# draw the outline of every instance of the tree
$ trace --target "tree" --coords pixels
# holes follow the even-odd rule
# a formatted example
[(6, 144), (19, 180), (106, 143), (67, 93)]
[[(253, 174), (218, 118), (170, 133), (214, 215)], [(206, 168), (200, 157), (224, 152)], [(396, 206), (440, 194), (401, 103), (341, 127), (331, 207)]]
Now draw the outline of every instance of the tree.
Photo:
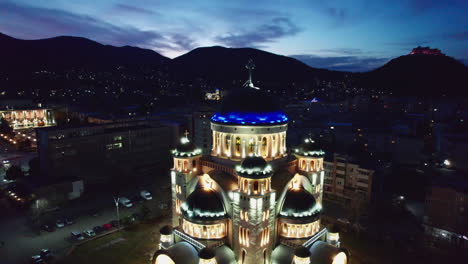
[(24, 176), (24, 174), (20, 167), (16, 165), (12, 165), (6, 172), (5, 178), (9, 180), (16, 181), (20, 179)]
[(141, 219), (143, 220), (147, 219), (150, 215), (151, 214), (151, 210), (145, 203), (141, 208), (140, 215), (141, 213)]
[(0, 121), (0, 132), (6, 134), (11, 134), (13, 131), (12, 127), (10, 126), (8, 122), (5, 118), (1, 118)]

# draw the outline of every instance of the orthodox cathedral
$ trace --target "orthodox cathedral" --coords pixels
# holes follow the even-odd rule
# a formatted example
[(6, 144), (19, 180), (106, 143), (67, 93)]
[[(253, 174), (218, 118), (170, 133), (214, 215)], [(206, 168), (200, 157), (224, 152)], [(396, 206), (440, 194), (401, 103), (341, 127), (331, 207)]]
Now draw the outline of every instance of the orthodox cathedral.
[(339, 233), (328, 230), (320, 224), (324, 176), (323, 161), (324, 153), (312, 138), (306, 138), (301, 145), (291, 150), (287, 149), (286, 138), (288, 119), (276, 99), (253, 85), (251, 78), (253, 63), (247, 64), (250, 74), (249, 79), (243, 87), (232, 91), (223, 100), (219, 112), (215, 113), (211, 119), (211, 125), (213, 144), (210, 155), (204, 155), (188, 138), (187, 133), (173, 152), (174, 165), (170, 172), (172, 191), (172, 226), (164, 226), (160, 231), (160, 249), (153, 255), (153, 264), (292, 264), (346, 264), (348, 260), (348, 252), (339, 246)]

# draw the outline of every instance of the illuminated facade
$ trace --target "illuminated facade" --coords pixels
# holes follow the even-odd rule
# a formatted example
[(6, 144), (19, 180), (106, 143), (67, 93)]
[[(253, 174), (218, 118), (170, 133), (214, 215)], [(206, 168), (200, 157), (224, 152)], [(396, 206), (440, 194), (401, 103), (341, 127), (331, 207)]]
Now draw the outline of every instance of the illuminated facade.
[(10, 110), (0, 111), (1, 118), (5, 119), (14, 130), (39, 127), (52, 126), (56, 125), (53, 111), (50, 109), (34, 109), (32, 110)]
[(172, 196), (172, 227), (166, 226), (161, 230), (160, 250), (154, 253), (153, 264), (172, 263), (205, 263), (280, 264), (285, 263), (343, 264), (347, 263), (347, 251), (337, 247), (339, 235), (336, 233), (327, 239), (327, 229), (320, 225), (320, 220), (324, 178), (323, 159), (324, 153), (311, 138), (305, 139), (302, 145), (293, 150), (293, 154), (288, 154), (286, 138), (288, 117), (281, 111), (280, 105), (276, 100), (254, 86), (250, 77), (245, 87), (232, 92), (223, 101), (220, 111), (214, 114), (211, 120), (211, 126), (213, 142), (210, 155), (204, 155), (188, 138), (187, 133), (173, 152), (174, 166), (171, 172)]

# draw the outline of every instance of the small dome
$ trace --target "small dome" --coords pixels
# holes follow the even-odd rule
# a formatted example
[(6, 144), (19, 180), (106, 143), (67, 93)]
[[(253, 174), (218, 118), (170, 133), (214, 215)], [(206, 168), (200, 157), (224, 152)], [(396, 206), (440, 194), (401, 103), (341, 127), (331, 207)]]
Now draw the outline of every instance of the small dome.
[(309, 248), (308, 250), (306, 247), (302, 246), (299, 247), (294, 250), (294, 255), (301, 258), (306, 258), (310, 256)]
[(207, 260), (213, 259), (215, 256), (215, 251), (213, 249), (206, 247), (202, 249), (201, 249), (198, 254), (199, 258)]
[(251, 156), (249, 156), (243, 160), (240, 166), (236, 166), (236, 171), (238, 175), (242, 177), (247, 178), (257, 179), (270, 177), (273, 171), (271, 166), (261, 157)]
[(173, 155), (177, 157), (188, 157), (195, 156), (201, 154), (201, 150), (197, 148), (197, 146), (193, 143), (186, 137), (182, 137), (179, 144), (178, 144), (173, 152)]
[(325, 154), (320, 145), (315, 141), (309, 138), (306, 138), (300, 146), (294, 150), (294, 153), (303, 156), (319, 157), (323, 157)]
[(248, 87), (244, 87), (230, 92), (223, 101), (219, 112), (215, 113), (211, 120), (217, 123), (228, 123), (252, 125), (279, 124), (285, 123), (289, 120), (281, 109), (279, 101), (274, 97), (262, 90)]
[(317, 203), (313, 195), (309, 192), (303, 188), (290, 188), (286, 193), (280, 214), (280, 216), (285, 218), (302, 219), (307, 219), (313, 221), (317, 220), (319, 218), (321, 210), (321, 206)]
[(188, 220), (196, 222), (211, 221), (227, 218), (226, 210), (221, 198), (213, 189), (207, 188), (198, 188), (193, 191), (187, 198), (185, 202), (181, 206), (183, 216)]
[(165, 235), (171, 235), (172, 233), (172, 228), (168, 225), (166, 225), (160, 229), (160, 234)]

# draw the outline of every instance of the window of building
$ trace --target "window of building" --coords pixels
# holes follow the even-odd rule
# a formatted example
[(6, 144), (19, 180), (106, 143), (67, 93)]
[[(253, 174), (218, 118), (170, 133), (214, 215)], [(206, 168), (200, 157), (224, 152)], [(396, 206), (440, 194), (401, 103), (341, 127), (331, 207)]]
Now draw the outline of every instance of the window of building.
[(114, 138), (114, 141), (117, 141), (122, 140), (122, 136), (114, 136), (113, 140)]
[(123, 145), (120, 141), (119, 143), (108, 144), (106, 145), (106, 149), (109, 150), (119, 149), (123, 147)]

